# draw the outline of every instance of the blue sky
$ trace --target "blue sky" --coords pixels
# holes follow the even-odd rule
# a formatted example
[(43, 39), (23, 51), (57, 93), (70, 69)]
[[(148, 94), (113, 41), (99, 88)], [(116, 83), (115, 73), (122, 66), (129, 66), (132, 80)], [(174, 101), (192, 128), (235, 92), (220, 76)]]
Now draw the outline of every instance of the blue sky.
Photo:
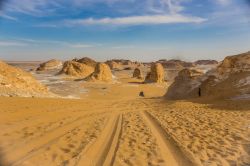
[(53, 58), (64, 59), (69, 59), (75, 57), (79, 57), (88, 56), (98, 60), (103, 60), (115, 58), (120, 58), (147, 61), (162, 59), (181, 59), (191, 61), (199, 59), (215, 59), (222, 60), (224, 56), (244, 52), (250, 50), (250, 0), (52, 0), (2, 0), (0, 12), (0, 59), (9, 60), (45, 60)]

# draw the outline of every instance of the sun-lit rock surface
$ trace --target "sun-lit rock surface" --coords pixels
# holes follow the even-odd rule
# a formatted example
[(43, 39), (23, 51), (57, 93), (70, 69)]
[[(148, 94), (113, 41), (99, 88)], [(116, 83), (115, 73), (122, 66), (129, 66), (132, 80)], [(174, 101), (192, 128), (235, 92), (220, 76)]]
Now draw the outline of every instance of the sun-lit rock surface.
[(38, 97), (45, 97), (54, 96), (49, 92), (47, 88), (37, 81), (30, 73), (26, 72), (21, 69), (11, 66), (2, 61), (0, 61), (0, 96), (12, 96), (29, 97), (33, 97), (31, 96)]

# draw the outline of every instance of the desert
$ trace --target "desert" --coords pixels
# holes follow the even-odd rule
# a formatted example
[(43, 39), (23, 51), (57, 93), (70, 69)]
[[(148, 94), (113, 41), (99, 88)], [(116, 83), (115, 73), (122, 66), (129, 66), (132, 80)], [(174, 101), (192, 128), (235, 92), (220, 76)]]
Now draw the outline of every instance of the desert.
[(0, 0), (0, 166), (250, 166), (250, 27), (250, 0)]
[[(112, 165), (116, 166), (131, 165), (219, 165), (240, 165), (245, 166), (250, 164), (250, 126), (250, 106), (249, 97), (250, 93), (249, 68), (250, 51), (246, 53), (227, 57), (220, 63), (204, 61), (211, 69), (206, 72), (202, 71), (196, 63), (188, 67), (180, 68), (176, 65), (175, 69), (179, 71), (173, 79), (167, 78), (168, 73), (176, 73), (172, 67), (163, 67), (166, 62), (160, 61), (138, 65), (134, 62), (126, 63), (119, 63), (119, 70), (114, 67), (108, 67), (116, 61), (112, 60), (107, 63), (97, 62), (90, 65), (73, 60), (65, 61), (60, 69), (55, 66), (48, 70), (38, 71), (29, 69), (40, 64), (36, 63), (1, 62), (0, 110), (1, 114), (0, 125), (0, 133), (1, 165), (99, 165)], [(226, 92), (218, 94), (221, 89)], [(143, 92), (144, 96), (140, 96), (139, 92)], [(200, 97), (198, 88), (202, 91)], [(132, 70), (125, 70), (129, 66)]]

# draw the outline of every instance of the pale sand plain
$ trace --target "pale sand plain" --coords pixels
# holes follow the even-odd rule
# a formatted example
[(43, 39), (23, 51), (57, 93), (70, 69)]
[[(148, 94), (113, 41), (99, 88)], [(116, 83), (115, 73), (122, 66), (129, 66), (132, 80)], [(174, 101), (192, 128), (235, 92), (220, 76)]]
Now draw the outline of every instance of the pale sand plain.
[[(186, 101), (169, 101), (161, 97), (166, 93), (168, 84), (142, 84), (140, 80), (131, 79), (127, 71), (116, 72), (117, 83), (94, 83), (82, 82), (79, 86), (89, 91), (80, 95), (81, 99), (50, 99), (28, 98), (12, 98), (0, 97), (0, 135), (1, 165), (32, 166), (76, 165), (85, 166), (93, 165), (136, 166), (169, 166), (182, 165), (227, 166), (231, 165), (250, 166), (250, 101), (234, 100), (215, 101), (203, 99)], [(137, 95), (143, 90), (146, 96), (142, 98)]]

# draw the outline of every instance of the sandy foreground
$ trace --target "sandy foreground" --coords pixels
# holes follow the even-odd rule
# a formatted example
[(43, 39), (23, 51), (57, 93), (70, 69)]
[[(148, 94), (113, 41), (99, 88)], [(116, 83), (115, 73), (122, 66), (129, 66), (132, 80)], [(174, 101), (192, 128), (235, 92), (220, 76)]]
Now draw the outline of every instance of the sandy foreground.
[(78, 100), (58, 99), (16, 98), (0, 98), (0, 135), (1, 159), (2, 165), (110, 165), (122, 166), (123, 165), (188, 165), (250, 165), (250, 103), (247, 101), (228, 101), (212, 102), (205, 104), (201, 101), (181, 101), (177, 102), (167, 101), (160, 98), (109, 99), (82, 99)]
[[(170, 83), (158, 84), (143, 84), (141, 80), (131, 78), (132, 71), (121, 71), (114, 71), (115, 81), (111, 83), (89, 82), (74, 80), (68, 80), (51, 73), (34, 73), (35, 77), (44, 84), (54, 93), (65, 97), (65, 99), (0, 97), (0, 166), (61, 166), (65, 165), (74, 166), (103, 166), (187, 166), (192, 165), (215, 166), (250, 166), (250, 100), (235, 100), (213, 101), (204, 99), (185, 101), (170, 101), (163, 98)], [(145, 93), (145, 97), (138, 97), (141, 91)], [(25, 64), (24, 69), (31, 68)]]

